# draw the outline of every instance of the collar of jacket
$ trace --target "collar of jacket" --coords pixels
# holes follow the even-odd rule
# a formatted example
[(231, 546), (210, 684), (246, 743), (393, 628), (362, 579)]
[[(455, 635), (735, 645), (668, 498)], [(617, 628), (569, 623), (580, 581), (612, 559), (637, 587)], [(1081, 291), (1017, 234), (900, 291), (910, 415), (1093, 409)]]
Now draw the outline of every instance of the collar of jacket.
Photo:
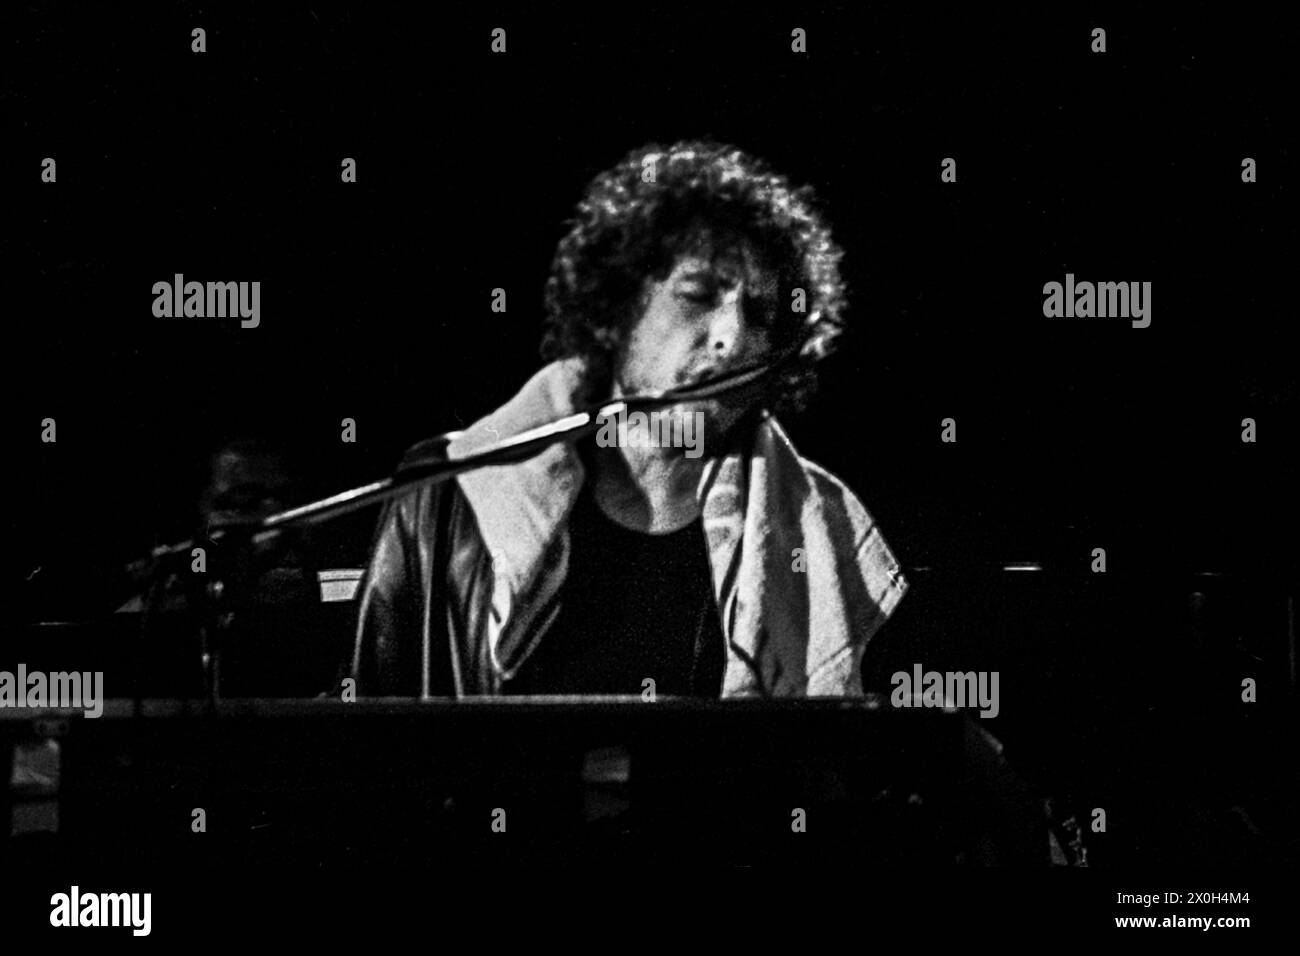
[[(865, 507), (836, 477), (798, 455), (774, 417), (761, 419), (747, 448), (711, 460), (698, 487), (715, 593), (729, 647), (722, 697), (861, 694), (858, 664), (867, 641), (890, 615), (908, 587), (899, 566)], [(571, 444), (560, 442), (524, 462), (469, 471), (456, 478), (471, 507), (492, 566), (493, 581), (488, 640), (492, 663), (502, 677), (509, 679), (534, 649), (565, 577), (570, 553), (566, 520), (586, 476), (579, 454)], [(449, 456), (456, 459), (517, 433), (570, 414), (583, 367), (580, 359), (566, 359), (542, 367), (509, 402), (465, 430), (447, 446)]]

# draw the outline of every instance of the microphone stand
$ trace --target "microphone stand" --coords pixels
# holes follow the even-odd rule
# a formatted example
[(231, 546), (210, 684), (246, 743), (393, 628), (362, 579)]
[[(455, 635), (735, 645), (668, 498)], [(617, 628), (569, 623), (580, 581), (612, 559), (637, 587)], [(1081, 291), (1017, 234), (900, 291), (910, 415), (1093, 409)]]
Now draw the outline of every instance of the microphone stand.
[[(230, 542), (245, 556), (293, 528), (319, 523), (399, 496), (418, 486), (442, 483), (458, 475), (481, 467), (502, 465), (528, 459), (553, 444), (578, 441), (597, 431), (606, 417), (711, 398), (760, 383), (794, 358), (801, 348), (795, 344), (769, 363), (713, 377), (695, 384), (656, 395), (631, 395), (612, 400), (591, 411), (579, 412), (508, 437), (461, 458), (429, 457), (402, 464), (392, 476), (261, 518), (213, 524), (203, 538), (212, 543)], [(219, 696), (219, 635), (231, 616), (221, 612), (221, 602), (230, 600), (229, 589), (220, 577), (214, 577), (202, 590), (204, 607), (201, 626), (204, 696), (213, 709)], [(154, 549), (147, 558), (128, 564), (129, 569), (149, 568), (151, 579), (201, 545), (198, 537)], [(151, 580), (145, 613), (148, 621), (153, 601), (161, 589)], [(139, 716), (142, 696), (140, 674), (136, 675), (135, 713)], [(441, 448), (464, 432), (453, 431), (434, 439)]]

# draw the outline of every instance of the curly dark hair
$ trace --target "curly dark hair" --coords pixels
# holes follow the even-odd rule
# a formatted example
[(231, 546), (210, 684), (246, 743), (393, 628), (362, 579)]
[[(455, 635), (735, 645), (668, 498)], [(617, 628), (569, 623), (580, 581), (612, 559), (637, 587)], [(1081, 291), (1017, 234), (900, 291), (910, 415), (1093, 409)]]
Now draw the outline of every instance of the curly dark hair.
[[(842, 329), (846, 298), (839, 267), (842, 252), (815, 205), (811, 186), (796, 188), (762, 162), (737, 148), (711, 141), (683, 141), (666, 148), (653, 143), (628, 154), (620, 163), (592, 179), (557, 248), (545, 292), (547, 318), (541, 353), (546, 360), (584, 356), (589, 368), (588, 397), (596, 401), (608, 394), (613, 358), (623, 334), (642, 306), (645, 279), (665, 280), (679, 255), (701, 239), (723, 234), (744, 236), (774, 274), (779, 292), (792, 307), (778, 309), (770, 330), (773, 349), (781, 351), (803, 342), (798, 355), (771, 384), (767, 403), (777, 412), (802, 410), (816, 383), (815, 363), (827, 354)], [(804, 312), (793, 311), (793, 290), (804, 289)]]

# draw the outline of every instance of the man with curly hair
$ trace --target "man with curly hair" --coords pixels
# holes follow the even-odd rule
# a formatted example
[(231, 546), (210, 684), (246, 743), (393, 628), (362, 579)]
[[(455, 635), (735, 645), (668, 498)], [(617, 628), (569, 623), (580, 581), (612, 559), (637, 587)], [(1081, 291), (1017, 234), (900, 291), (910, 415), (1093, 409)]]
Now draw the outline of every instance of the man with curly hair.
[(383, 515), (361, 592), (358, 634), (347, 671), (360, 693), (441, 696), (594, 693), (699, 697), (860, 695), (862, 651), (907, 590), (897, 562), (867, 510), (840, 481), (796, 452), (774, 414), (803, 406), (814, 382), (815, 366), (840, 332), (845, 301), (837, 248), (810, 195), (737, 148), (699, 141), (639, 149), (592, 181), (557, 249), (546, 291), (545, 365), (512, 400), (441, 447), (415, 446), (410, 457), (441, 453), (457, 458), (537, 425), (631, 394), (656, 394), (783, 356), (779, 372), (733, 394), (671, 406), (649, 428), (609, 428), (582, 442), (553, 445), (525, 462), (475, 470), (391, 501)]

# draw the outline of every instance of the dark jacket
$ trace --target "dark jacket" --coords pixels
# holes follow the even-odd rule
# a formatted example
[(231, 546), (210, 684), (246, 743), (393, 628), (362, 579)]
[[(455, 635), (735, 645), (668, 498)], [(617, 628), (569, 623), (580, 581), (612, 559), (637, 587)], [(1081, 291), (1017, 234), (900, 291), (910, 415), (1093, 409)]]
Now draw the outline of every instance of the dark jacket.
[[(492, 567), (470, 506), (455, 481), (425, 487), (389, 502), (381, 514), (369, 567), (360, 588), (359, 619), (350, 671), (361, 695), (441, 696), (490, 695), (499, 692), (500, 678), (487, 659), (487, 630), (482, 617), (491, 611), (485, 596), (491, 590)], [(445, 455), (445, 443), (434, 440), (410, 448), (404, 462)], [(452, 581), (465, 582), (463, 601), (452, 595)]]

